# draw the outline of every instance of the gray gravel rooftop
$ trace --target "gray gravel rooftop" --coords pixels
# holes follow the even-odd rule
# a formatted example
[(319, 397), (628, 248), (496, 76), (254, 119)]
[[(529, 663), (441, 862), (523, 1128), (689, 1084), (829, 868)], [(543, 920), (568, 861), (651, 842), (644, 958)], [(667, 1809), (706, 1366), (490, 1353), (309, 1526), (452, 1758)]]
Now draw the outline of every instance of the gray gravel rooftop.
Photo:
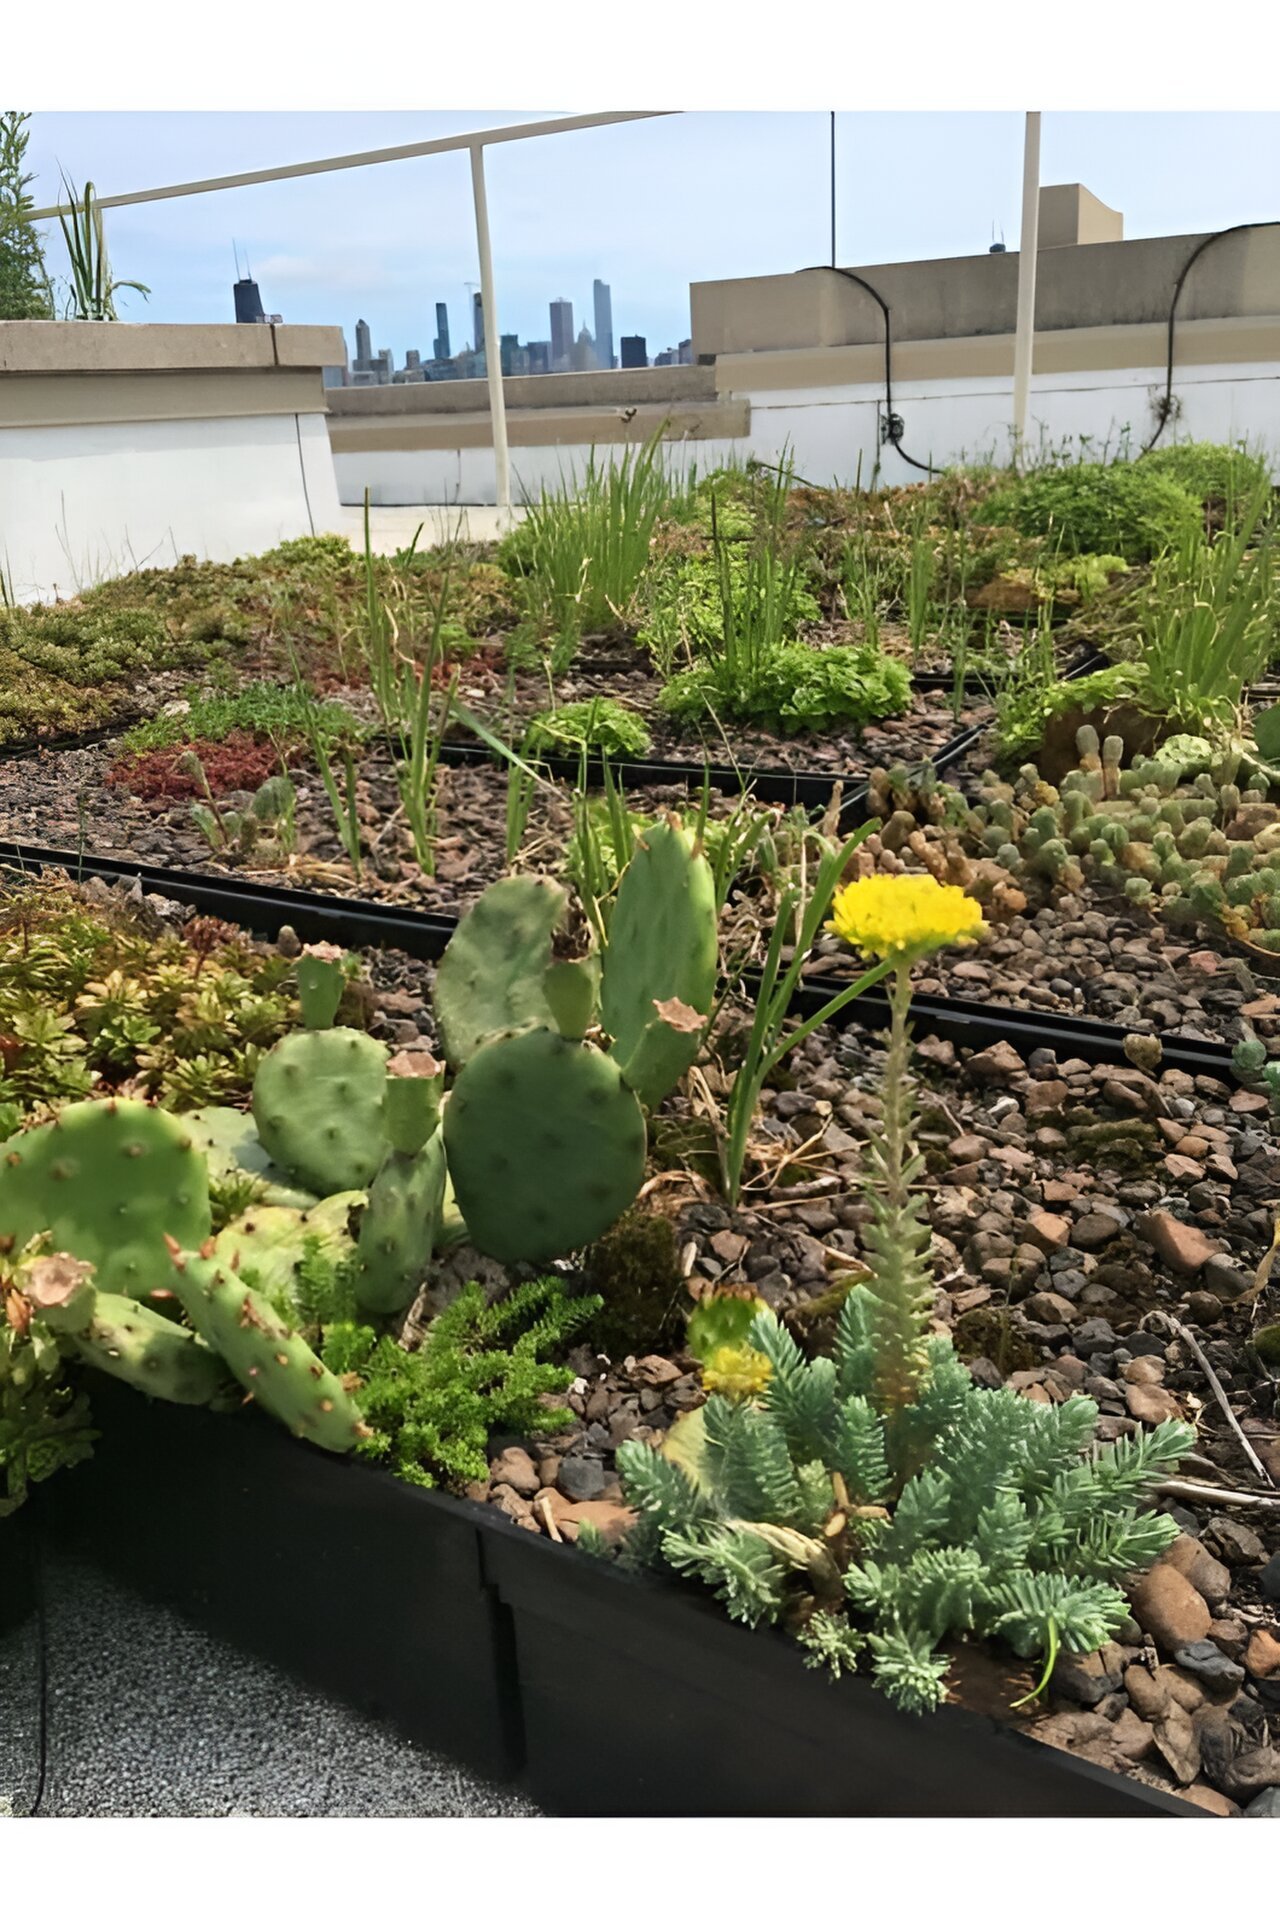
[[(44, 1571), (47, 1612), (48, 1722), (47, 1773), (40, 1815), (64, 1817), (254, 1816), (429, 1817), (527, 1817), (539, 1814), (518, 1792), (485, 1783), (452, 1761), (412, 1745), (379, 1723), (353, 1713), (267, 1665), (230, 1650), (164, 1608), (146, 1602), (97, 1572), (45, 1552)], [(27, 1815), (35, 1795), (38, 1754), (38, 1640), (34, 1618), (0, 1648), (0, 1815)]]

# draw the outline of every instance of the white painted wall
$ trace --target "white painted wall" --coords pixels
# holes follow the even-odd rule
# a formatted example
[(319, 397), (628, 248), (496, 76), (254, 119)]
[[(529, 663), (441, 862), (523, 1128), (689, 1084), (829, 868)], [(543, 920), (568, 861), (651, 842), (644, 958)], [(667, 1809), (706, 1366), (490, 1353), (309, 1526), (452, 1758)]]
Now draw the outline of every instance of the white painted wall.
[[(891, 485), (921, 480), (921, 473), (878, 439), (884, 388), (880, 382), (819, 390), (750, 390), (751, 424), (749, 436), (672, 446), (675, 462), (696, 461), (700, 471), (750, 456), (776, 463), (788, 449), (797, 474), (816, 484), (871, 482), (880, 462), (880, 481)], [(1081, 449), (1080, 438), (1090, 438), (1093, 453), (1138, 452), (1154, 428), (1154, 404), (1164, 390), (1164, 370), (1148, 368), (1032, 377), (1028, 447)], [(969, 377), (894, 385), (894, 409), (904, 420), (903, 449), (924, 464), (1008, 457), (1010, 388), (1008, 380)], [(1207, 365), (1176, 371), (1174, 395), (1179, 414), (1160, 440), (1239, 441), (1267, 450), (1280, 482), (1280, 360), (1266, 363)], [(367, 485), (373, 504), (494, 503), (495, 497), (491, 450), (340, 452), (335, 457), (339, 499), (345, 504), (361, 503)], [(512, 450), (515, 496), (524, 501), (586, 466), (590, 452), (581, 446), (554, 446)]]
[(13, 598), (19, 603), (65, 597), (106, 578), (140, 567), (168, 565), (184, 553), (221, 562), (262, 551), (285, 539), (342, 527), (325, 416), (315, 413), (113, 424), (0, 429), (0, 563)]

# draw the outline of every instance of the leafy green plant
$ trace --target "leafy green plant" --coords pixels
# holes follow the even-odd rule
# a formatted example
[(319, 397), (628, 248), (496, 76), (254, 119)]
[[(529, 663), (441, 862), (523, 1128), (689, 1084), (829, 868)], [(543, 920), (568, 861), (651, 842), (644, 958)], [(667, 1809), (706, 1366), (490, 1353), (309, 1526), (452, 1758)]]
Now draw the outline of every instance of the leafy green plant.
[(324, 1364), (339, 1377), (356, 1379), (357, 1401), (374, 1434), (357, 1445), (357, 1455), (390, 1467), (401, 1479), (426, 1487), (461, 1487), (488, 1477), (488, 1438), (499, 1430), (547, 1434), (570, 1426), (571, 1412), (547, 1404), (545, 1398), (568, 1389), (573, 1372), (542, 1359), (576, 1333), (601, 1307), (599, 1296), (568, 1297), (555, 1277), (525, 1283), (502, 1300), (486, 1305), (483, 1288), (473, 1282), (433, 1321), (417, 1351), (410, 1352), (368, 1326), (339, 1321), (325, 1331), (321, 1351)]
[(982, 514), (993, 523), (1006, 523), (1026, 535), (1052, 537), (1065, 553), (1121, 554), (1130, 562), (1143, 562), (1186, 539), (1201, 526), (1198, 500), (1177, 478), (1141, 462), (1081, 463), (1036, 470), (987, 499)]
[(127, 730), (121, 740), (124, 751), (142, 752), (190, 740), (221, 742), (233, 731), (246, 731), (288, 748), (319, 734), (329, 749), (337, 749), (345, 741), (359, 745), (367, 735), (366, 727), (341, 703), (317, 699), (306, 684), (296, 681), (291, 685), (254, 681), (231, 693), (189, 692), (184, 708), (163, 712)]
[(1203, 442), (1182, 442), (1158, 447), (1137, 460), (1144, 468), (1175, 480), (1203, 505), (1215, 504), (1242, 513), (1260, 486), (1270, 486), (1270, 472), (1265, 458), (1241, 444), (1222, 445)]
[(724, 658), (696, 664), (677, 674), (663, 689), (660, 702), (667, 712), (681, 721), (694, 722), (708, 714), (744, 722), (759, 722), (789, 731), (823, 731), (842, 724), (860, 726), (879, 718), (900, 714), (909, 699), (911, 683), (906, 667), (871, 644), (821, 647), (799, 643), (778, 648), (758, 662), (748, 682), (740, 682)]
[(556, 706), (539, 712), (532, 720), (525, 742), (526, 751), (585, 747), (605, 757), (641, 758), (651, 749), (652, 739), (644, 720), (638, 712), (611, 698), (598, 697)]
[(71, 277), (71, 317), (76, 320), (101, 321), (118, 319), (114, 298), (117, 290), (127, 288), (147, 297), (151, 291), (139, 282), (112, 279), (103, 231), (101, 212), (97, 205), (93, 184), (87, 181), (81, 195), (63, 175), (63, 187), (70, 206), (66, 211), (59, 210), (58, 218), (67, 250)]

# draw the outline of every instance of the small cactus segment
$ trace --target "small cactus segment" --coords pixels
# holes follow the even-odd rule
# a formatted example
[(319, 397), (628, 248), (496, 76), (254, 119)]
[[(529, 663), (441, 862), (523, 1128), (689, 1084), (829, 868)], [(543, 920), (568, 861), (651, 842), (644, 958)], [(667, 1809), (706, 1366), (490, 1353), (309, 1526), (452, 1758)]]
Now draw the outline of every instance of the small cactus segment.
[(388, 1079), (383, 1102), (382, 1135), (394, 1150), (411, 1156), (423, 1149), (437, 1130), (446, 1069), (428, 1053), (403, 1051), (394, 1055), (387, 1065)]
[[(83, 1327), (77, 1326), (67, 1337), (84, 1362), (149, 1395), (175, 1403), (193, 1406), (228, 1406), (235, 1401), (232, 1381), (225, 1363), (196, 1333), (126, 1296), (96, 1291), (91, 1298), (91, 1311)], [(49, 1327), (59, 1331), (58, 1311), (45, 1311), (43, 1318)]]
[(556, 1027), (567, 1040), (582, 1040), (594, 1021), (599, 993), (601, 972), (599, 955), (592, 953), (580, 960), (553, 960), (544, 977), (543, 990)]
[(299, 1000), (304, 1026), (310, 1029), (327, 1029), (332, 1025), (341, 1001), (345, 980), (341, 962), (345, 956), (340, 948), (329, 945), (305, 947), (297, 962)]
[(381, 1123), (386, 1080), (386, 1049), (359, 1031), (345, 1027), (292, 1034), (281, 1041), (261, 1060), (254, 1082), (252, 1108), (260, 1139), (269, 1156), (305, 1187), (321, 1197), (369, 1186), (382, 1154)]
[(213, 1257), (175, 1252), (172, 1281), (188, 1317), (210, 1348), (223, 1359), (241, 1385), (265, 1409), (297, 1435), (336, 1453), (348, 1452), (368, 1432), (355, 1403), (338, 1378), (325, 1368), (304, 1340), (277, 1314), (266, 1299), (250, 1290), (230, 1269)]
[(582, 1248), (610, 1228), (635, 1197), (643, 1180), (646, 1146), (644, 1118), (636, 1098), (609, 1057), (546, 1028), (507, 1035), (487, 1044), (463, 1067), (444, 1114), (444, 1138), (450, 1174), (472, 1243), (500, 1261), (544, 1261)]
[(49, 1231), (53, 1246), (94, 1265), (99, 1291), (141, 1297), (169, 1286), (170, 1267), (164, 1239), (167, 1232), (196, 1247), (210, 1234), (211, 1220), (206, 1166), (183, 1120), (138, 1101), (81, 1101), (65, 1107), (56, 1120), (17, 1134), (0, 1148), (0, 1237), (10, 1237), (19, 1248), (41, 1231)]
[(446, 1182), (446, 1158), (440, 1129), (417, 1152), (390, 1151), (371, 1187), (357, 1242), (360, 1266), (355, 1295), (362, 1309), (370, 1314), (395, 1315), (409, 1306), (422, 1282), (440, 1229)]
[(617, 890), (603, 972), (601, 1019), (613, 1041), (612, 1056), (645, 1105), (656, 1106), (697, 1057), (703, 1026), (691, 1024), (691, 1015), (705, 1022), (713, 1001), (718, 961), (717, 912), (714, 877), (694, 838), (673, 817), (643, 829)]
[(455, 1067), (463, 1067), (486, 1040), (522, 1026), (548, 1027), (554, 1024), (543, 983), (551, 958), (552, 936), (564, 917), (568, 896), (563, 888), (547, 879), (517, 877), (497, 880), (462, 918), (441, 959), (435, 982), (434, 1006), (447, 1059)]
[(277, 1305), (292, 1306), (297, 1269), (309, 1237), (317, 1243), (320, 1254), (337, 1262), (351, 1252), (355, 1243), (347, 1228), (353, 1208), (363, 1205), (367, 1197), (360, 1189), (333, 1195), (306, 1209), (268, 1205), (254, 1206), (222, 1230), (214, 1240), (214, 1256), (237, 1274), (252, 1278), (255, 1287)]

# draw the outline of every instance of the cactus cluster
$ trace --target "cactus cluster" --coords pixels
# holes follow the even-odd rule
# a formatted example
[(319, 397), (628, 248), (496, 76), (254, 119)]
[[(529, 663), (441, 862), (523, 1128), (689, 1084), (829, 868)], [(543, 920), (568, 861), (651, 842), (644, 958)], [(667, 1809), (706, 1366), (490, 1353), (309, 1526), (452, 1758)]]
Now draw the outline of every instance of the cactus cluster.
[[(461, 922), (437, 974), (436, 1003), (446, 1050), (459, 1074), (444, 1113), (443, 1139), (458, 1204), (474, 1244), (502, 1260), (542, 1261), (587, 1244), (606, 1231), (634, 1199), (643, 1177), (647, 1143), (643, 1107), (655, 1107), (676, 1085), (697, 1055), (714, 994), (718, 958), (716, 897), (712, 872), (698, 841), (674, 816), (643, 829), (619, 884), (603, 958), (572, 960), (554, 956), (567, 901), (561, 889), (538, 880), (510, 879), (491, 887)], [(597, 1001), (607, 1047), (590, 1041)]]
[(1123, 764), (1123, 740), (1110, 736), (1101, 743), (1088, 725), (1077, 734), (1080, 763), (1057, 788), (1045, 782), (1034, 766), (1025, 766), (1011, 785), (992, 772), (985, 773), (965, 829), (985, 855), (1018, 879), (1042, 878), (1065, 891), (1077, 890), (1087, 877), (1121, 888), (1133, 903), (1149, 906), (1171, 925), (1217, 924), (1229, 937), (1269, 954), (1280, 955), (1280, 807), (1269, 802), (1265, 790), (1242, 787), (1207, 770), (1187, 771), (1204, 762), (1200, 740), (1171, 740), (1154, 755)]

